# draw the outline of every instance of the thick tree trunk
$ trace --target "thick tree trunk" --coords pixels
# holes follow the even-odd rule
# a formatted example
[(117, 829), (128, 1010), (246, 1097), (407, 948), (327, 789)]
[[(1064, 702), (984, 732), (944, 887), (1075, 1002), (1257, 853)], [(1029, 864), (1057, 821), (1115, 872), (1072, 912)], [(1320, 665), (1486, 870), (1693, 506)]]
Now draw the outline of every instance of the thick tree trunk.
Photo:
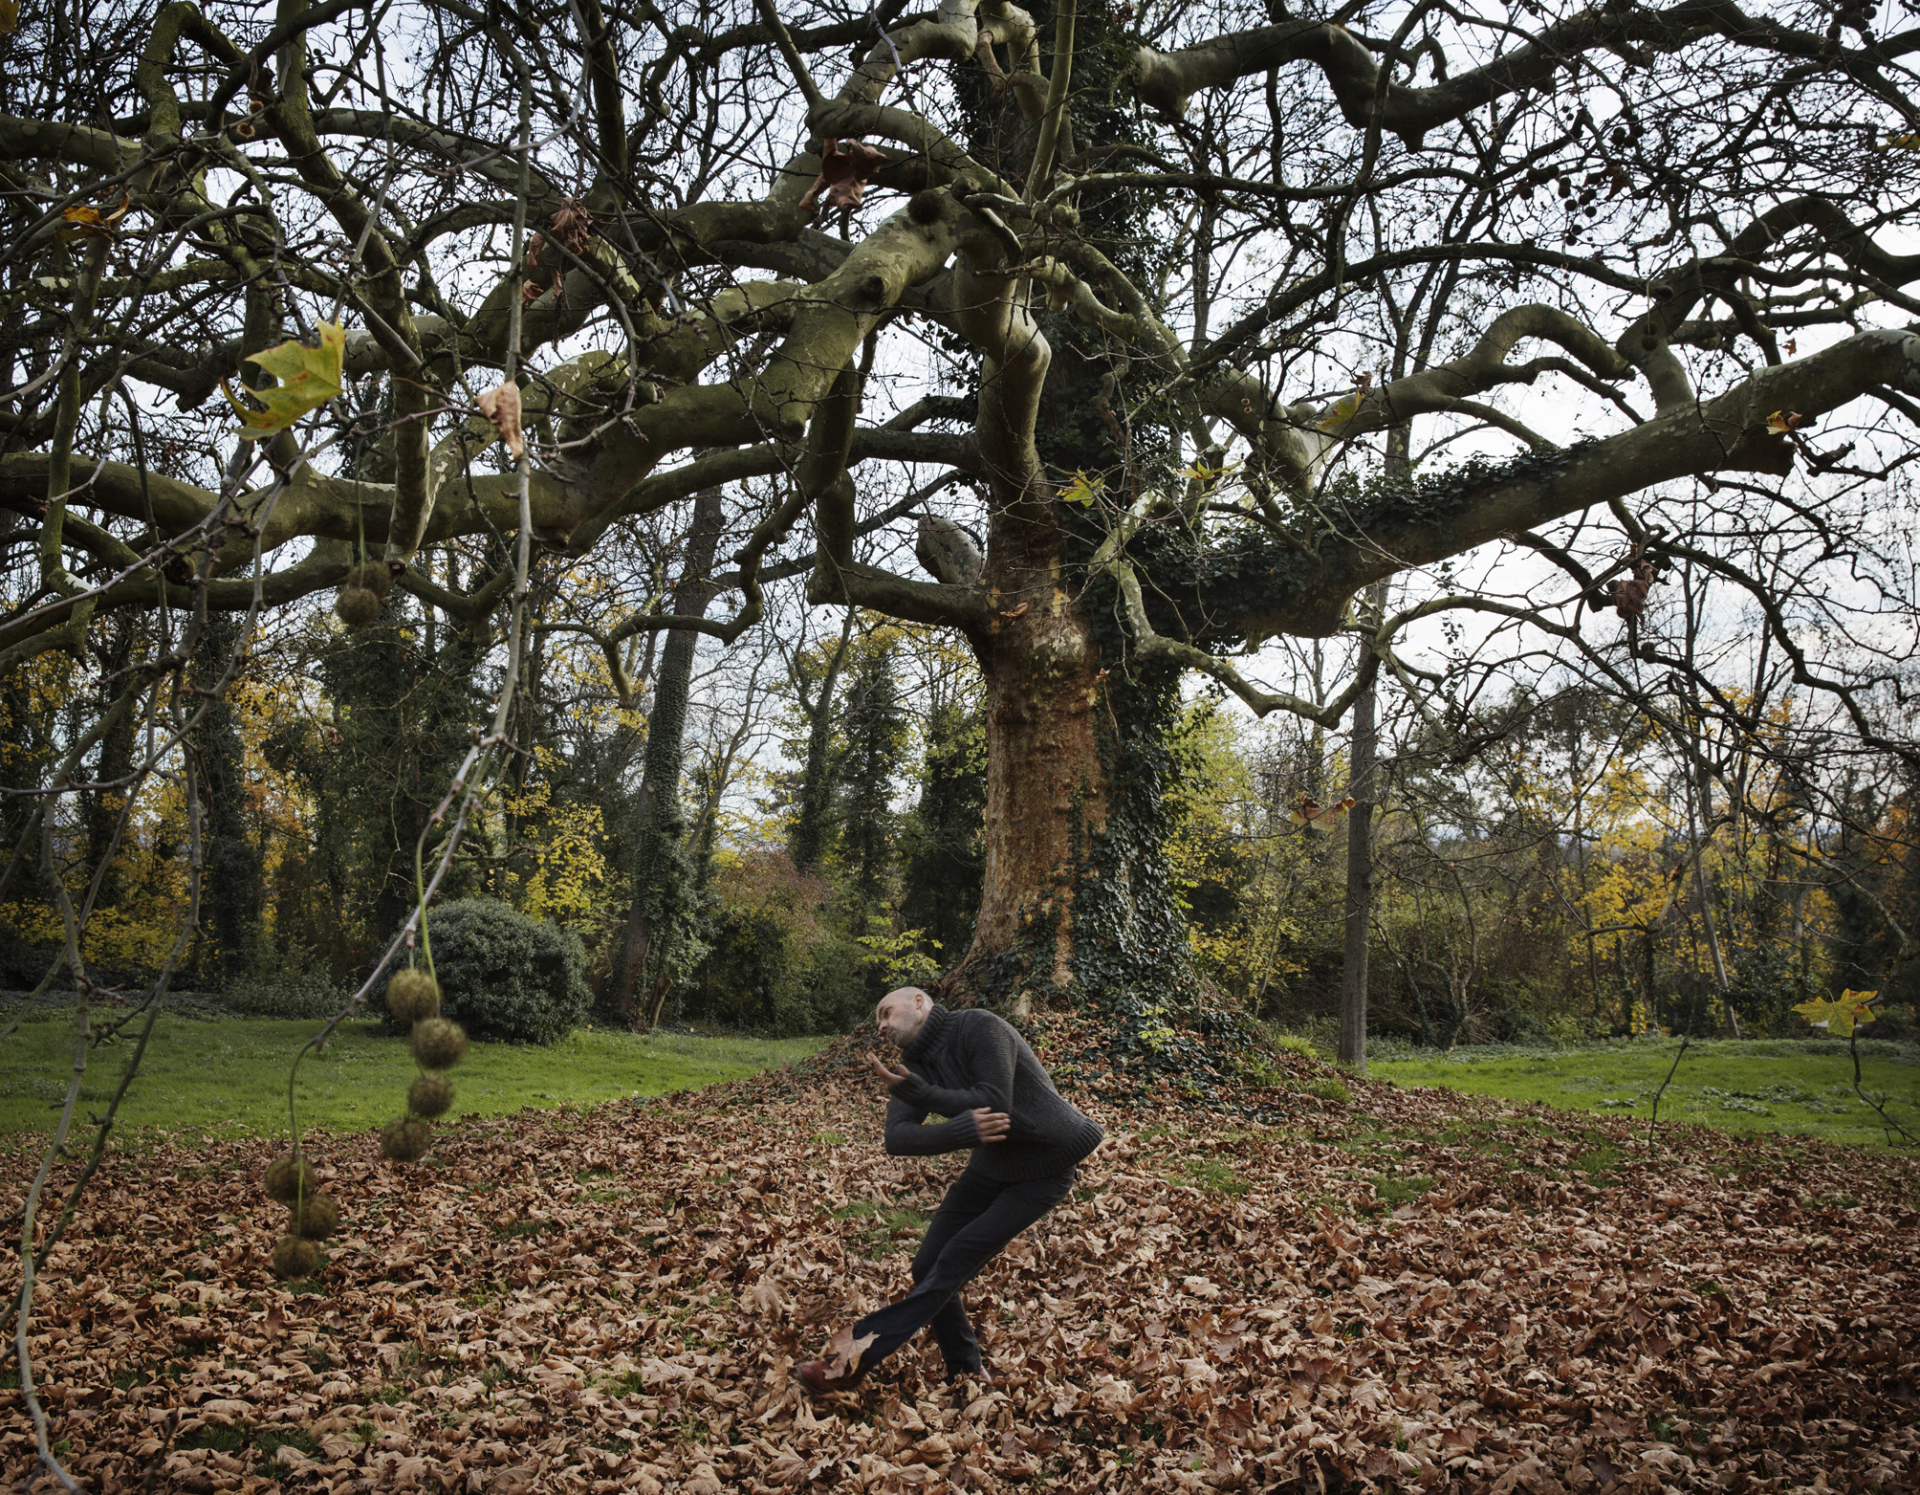
[(1164, 856), (1164, 791), (1171, 765), (1163, 730), (1179, 699), (1174, 676), (1135, 678), (1110, 665), (1107, 643), (1095, 630), (1098, 603), (1051, 585), (1042, 595), (1029, 589), (1001, 611), (1003, 626), (976, 646), (986, 680), (987, 761), (981, 904), (971, 946), (943, 988), (956, 999), (987, 1003), (1018, 1021), (1037, 1008), (1099, 1005), (1145, 1029), (1160, 1027), (1159, 1012), (1192, 1001), (1205, 990), (1189, 959), (1183, 921), (1172, 898)]
[[(1165, 734), (1179, 709), (1178, 669), (1134, 656), (1120, 622), (1123, 608), (1113, 581), (1086, 572), (1106, 530), (1060, 499), (1051, 472), (1104, 472), (1125, 483), (1135, 468), (1113, 410), (1108, 366), (1069, 345), (1051, 380), (1052, 346), (997, 277), (975, 281), (963, 270), (955, 298), (968, 333), (994, 351), (983, 372), (977, 431), (995, 495), (980, 582), (989, 597), (986, 623), (967, 632), (986, 681), (987, 760), (981, 904), (968, 953), (941, 985), (949, 1000), (984, 1003), (1018, 1020), (1037, 1007), (1100, 1007), (1119, 1040), (1153, 1056), (1169, 1010), (1190, 1006), (1208, 993), (1189, 956), (1185, 925), (1172, 896), (1165, 858), (1165, 790), (1175, 767)], [(1046, 459), (1034, 441), (1045, 394)]]
[(1099, 752), (1094, 714), (1102, 696), (1098, 655), (1078, 609), (1056, 597), (1029, 622), (1026, 616), (981, 652), (987, 688), (987, 803), (983, 835), (984, 877), (980, 911), (965, 967), (1020, 951), (1020, 970), (1006, 998), (1010, 1010), (1020, 1015), (1047, 989), (1062, 993), (1072, 983), (1077, 889), (1091, 871), (1093, 846), (1105, 829), (1109, 774)]

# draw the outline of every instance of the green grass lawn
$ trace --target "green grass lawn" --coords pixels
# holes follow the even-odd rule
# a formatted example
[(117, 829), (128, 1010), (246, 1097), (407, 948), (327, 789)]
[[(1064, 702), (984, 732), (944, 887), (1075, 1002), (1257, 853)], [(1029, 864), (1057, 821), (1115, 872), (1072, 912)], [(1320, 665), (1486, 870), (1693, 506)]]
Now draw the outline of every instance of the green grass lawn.
[[(1887, 1137), (1876, 1116), (1854, 1095), (1848, 1047), (1840, 1041), (1697, 1040), (1690, 1046), (1660, 1104), (1659, 1120), (1710, 1125), (1731, 1132), (1805, 1135), (1846, 1144), (1883, 1145)], [(1446, 1054), (1403, 1050), (1369, 1065), (1369, 1075), (1404, 1085), (1435, 1086), (1514, 1100), (1644, 1119), (1652, 1115), (1652, 1100), (1681, 1046), (1676, 1039), (1640, 1039), (1561, 1049), (1523, 1049), (1505, 1045), (1465, 1047)], [(1863, 1086), (1871, 1094), (1884, 1095), (1890, 1112), (1910, 1131), (1920, 1136), (1920, 1050), (1912, 1045), (1862, 1040)]]
[[(812, 1053), (825, 1039), (763, 1040), (585, 1029), (547, 1048), (475, 1042), (451, 1076), (456, 1094), (449, 1118), (585, 1105), (628, 1096), (657, 1094), (737, 1078)], [(206, 1020), (162, 1016), (120, 1115), (121, 1125), (216, 1137), (284, 1134), (287, 1129), (287, 1077), (294, 1055), (322, 1026), (321, 1022), (241, 1018)], [(418, 1073), (404, 1038), (379, 1036), (374, 1024), (354, 1020), (301, 1063), (296, 1093), (302, 1125), (349, 1132), (379, 1127), (403, 1112), (406, 1087)], [(0, 1134), (50, 1130), (72, 1074), (75, 1020), (64, 1014), (28, 1020), (0, 1044)], [(78, 1116), (102, 1107), (118, 1085), (131, 1040), (96, 1047), (89, 1059)]]

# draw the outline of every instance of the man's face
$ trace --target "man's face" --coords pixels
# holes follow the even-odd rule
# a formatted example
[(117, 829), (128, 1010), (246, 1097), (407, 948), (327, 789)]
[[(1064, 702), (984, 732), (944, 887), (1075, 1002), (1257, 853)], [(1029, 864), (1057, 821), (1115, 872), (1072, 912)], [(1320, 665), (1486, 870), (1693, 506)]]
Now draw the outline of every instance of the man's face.
[(912, 990), (899, 990), (888, 994), (879, 1004), (876, 1011), (877, 1025), (880, 1033), (902, 1049), (911, 1043), (925, 1023), (930, 1004), (924, 993)]

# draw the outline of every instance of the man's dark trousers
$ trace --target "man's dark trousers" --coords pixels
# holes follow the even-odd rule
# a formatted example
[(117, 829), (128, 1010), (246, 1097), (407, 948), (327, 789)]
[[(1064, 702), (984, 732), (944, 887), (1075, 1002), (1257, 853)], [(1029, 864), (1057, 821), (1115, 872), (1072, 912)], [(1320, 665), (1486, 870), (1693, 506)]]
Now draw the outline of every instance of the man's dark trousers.
[(1035, 1180), (1008, 1182), (994, 1181), (970, 1166), (950, 1186), (928, 1228), (910, 1269), (915, 1286), (907, 1296), (860, 1319), (852, 1328), (856, 1340), (870, 1333), (877, 1336), (859, 1362), (869, 1369), (930, 1324), (950, 1374), (974, 1373), (983, 1367), (978, 1343), (960, 1298), (960, 1290), (1011, 1241), (1069, 1195), (1078, 1170)]

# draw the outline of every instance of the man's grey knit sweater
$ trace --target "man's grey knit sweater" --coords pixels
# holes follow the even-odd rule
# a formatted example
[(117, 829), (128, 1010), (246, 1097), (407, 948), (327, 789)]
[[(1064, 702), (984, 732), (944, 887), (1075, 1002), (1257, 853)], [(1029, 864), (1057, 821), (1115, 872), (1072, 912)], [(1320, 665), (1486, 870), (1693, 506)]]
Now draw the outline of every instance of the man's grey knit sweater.
[[(980, 1008), (954, 1012), (934, 1003), (921, 1030), (901, 1054), (911, 1077), (893, 1087), (886, 1118), (886, 1151), (901, 1155), (929, 1155), (973, 1147), (969, 1166), (998, 1182), (1020, 1182), (1063, 1174), (1103, 1141), (1103, 1128), (1060, 1096), (1029, 1045), (1008, 1022)], [(1008, 1114), (1010, 1131), (1003, 1140), (979, 1145), (971, 1112), (978, 1107)], [(937, 1124), (924, 1123), (930, 1111), (951, 1119)]]

